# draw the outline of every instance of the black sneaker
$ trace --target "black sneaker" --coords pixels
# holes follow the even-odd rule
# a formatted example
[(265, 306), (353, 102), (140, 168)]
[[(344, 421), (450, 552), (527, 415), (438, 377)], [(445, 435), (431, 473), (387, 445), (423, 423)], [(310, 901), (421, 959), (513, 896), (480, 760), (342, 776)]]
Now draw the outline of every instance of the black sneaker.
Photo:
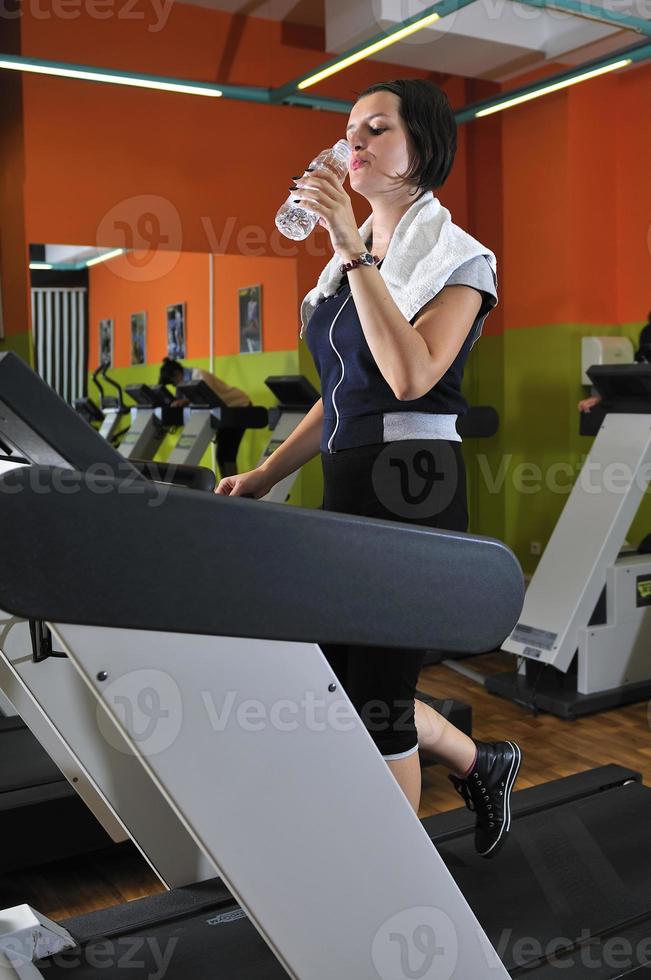
[(509, 741), (501, 741), (496, 743), (476, 742), (477, 758), (473, 769), (464, 780), (451, 774), (449, 778), (471, 811), (476, 812), (475, 845), (477, 851), (482, 857), (493, 858), (504, 844), (511, 824), (510, 797), (521, 763), (521, 750), (517, 744)]

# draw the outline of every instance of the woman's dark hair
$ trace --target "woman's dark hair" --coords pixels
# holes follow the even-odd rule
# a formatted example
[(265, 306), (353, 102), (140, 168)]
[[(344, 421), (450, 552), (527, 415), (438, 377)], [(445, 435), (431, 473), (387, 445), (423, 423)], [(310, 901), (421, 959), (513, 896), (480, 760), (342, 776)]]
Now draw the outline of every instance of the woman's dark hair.
[(449, 175), (455, 157), (457, 145), (457, 124), (446, 94), (440, 87), (429, 79), (399, 79), (372, 85), (357, 96), (357, 101), (363, 97), (379, 91), (388, 91), (398, 96), (400, 103), (400, 114), (405, 122), (415, 149), (411, 157), (408, 170), (403, 174), (399, 175), (399, 179), (414, 183), (418, 194), (426, 190), (433, 190), (443, 185)]
[(159, 377), (159, 384), (166, 385), (174, 383), (174, 379), (178, 372), (183, 372), (183, 366), (176, 360), (165, 357), (163, 360), (160, 370)]

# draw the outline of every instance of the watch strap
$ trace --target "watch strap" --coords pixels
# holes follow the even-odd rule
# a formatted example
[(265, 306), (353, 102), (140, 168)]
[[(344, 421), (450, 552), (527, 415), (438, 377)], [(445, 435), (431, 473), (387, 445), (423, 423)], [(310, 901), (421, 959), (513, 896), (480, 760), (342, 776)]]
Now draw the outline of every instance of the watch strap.
[(368, 252), (360, 254), (357, 258), (350, 261), (340, 266), (340, 272), (342, 275), (355, 268), (362, 266), (366, 266), (377, 265), (380, 261), (377, 255), (372, 255)]

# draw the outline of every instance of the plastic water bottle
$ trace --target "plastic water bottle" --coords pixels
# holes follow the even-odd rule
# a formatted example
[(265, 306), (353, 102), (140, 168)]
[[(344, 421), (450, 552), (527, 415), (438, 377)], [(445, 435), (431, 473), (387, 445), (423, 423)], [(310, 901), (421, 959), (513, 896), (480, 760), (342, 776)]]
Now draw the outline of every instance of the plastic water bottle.
[[(275, 220), (276, 225), (283, 235), (293, 240), (304, 240), (311, 234), (319, 219), (319, 215), (311, 211), (306, 207), (292, 203), (296, 192), (291, 191), (287, 200), (278, 210)], [(348, 141), (341, 139), (334, 146), (321, 152), (308, 166), (314, 170), (327, 169), (334, 173), (342, 183), (348, 171), (349, 163), (352, 151)]]

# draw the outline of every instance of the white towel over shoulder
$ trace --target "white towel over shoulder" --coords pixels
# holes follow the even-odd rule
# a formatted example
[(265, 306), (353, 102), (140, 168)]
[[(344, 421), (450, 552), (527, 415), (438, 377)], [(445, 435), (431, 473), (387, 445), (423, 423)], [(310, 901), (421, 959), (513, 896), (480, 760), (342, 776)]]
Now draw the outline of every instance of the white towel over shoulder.
[[(409, 320), (440, 291), (456, 269), (470, 259), (480, 255), (485, 255), (497, 282), (497, 268), (495, 254), (451, 221), (451, 214), (430, 191), (426, 191), (407, 210), (394, 230), (383, 264), (379, 270), (393, 299), (405, 318)], [(335, 253), (320, 275), (316, 285), (304, 298), (301, 304), (301, 337), (314, 310), (321, 299), (334, 295), (341, 281), (341, 260)], [(369, 215), (359, 230), (364, 241), (368, 240), (372, 227), (372, 215)]]

